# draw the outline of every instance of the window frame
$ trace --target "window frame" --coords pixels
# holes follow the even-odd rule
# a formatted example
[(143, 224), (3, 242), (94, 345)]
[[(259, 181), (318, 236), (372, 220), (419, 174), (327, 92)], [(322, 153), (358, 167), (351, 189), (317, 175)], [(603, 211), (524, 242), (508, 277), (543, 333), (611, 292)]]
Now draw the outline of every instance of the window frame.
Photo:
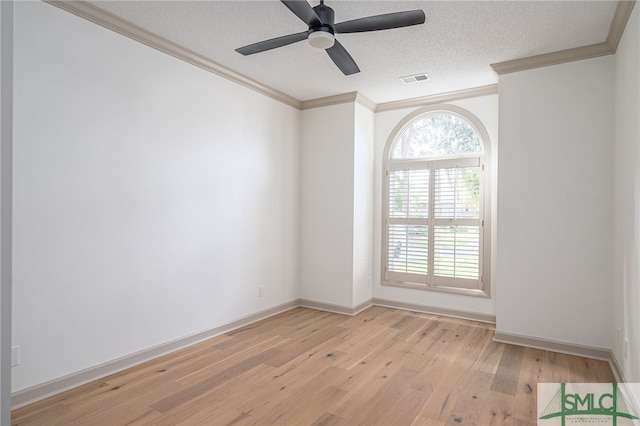
[[(473, 114), (465, 109), (454, 105), (438, 104), (417, 109), (400, 121), (391, 132), (384, 147), (382, 168), (381, 263), (381, 285), (484, 297), (491, 297), (491, 202), (492, 182), (491, 159), (491, 145), (489, 135), (481, 121)], [(436, 280), (430, 283), (425, 275), (426, 283), (401, 280), (389, 278), (388, 274), (395, 274), (387, 271), (389, 260), (389, 182), (388, 173), (394, 170), (405, 170), (412, 165), (419, 166), (415, 169), (429, 168), (431, 174), (430, 165), (434, 163), (438, 164), (448, 160), (455, 162), (466, 157), (473, 158), (480, 158), (480, 190), (481, 196), (480, 203), (479, 230), (480, 234), (479, 263), (479, 279), (477, 288), (468, 288), (436, 284)], [(439, 113), (454, 115), (466, 121), (478, 135), (483, 149), (482, 153), (464, 154), (454, 156), (432, 157), (421, 159), (392, 159), (391, 155), (396, 143), (405, 130), (416, 121), (426, 116)], [(447, 280), (443, 278), (437, 280), (441, 283)]]

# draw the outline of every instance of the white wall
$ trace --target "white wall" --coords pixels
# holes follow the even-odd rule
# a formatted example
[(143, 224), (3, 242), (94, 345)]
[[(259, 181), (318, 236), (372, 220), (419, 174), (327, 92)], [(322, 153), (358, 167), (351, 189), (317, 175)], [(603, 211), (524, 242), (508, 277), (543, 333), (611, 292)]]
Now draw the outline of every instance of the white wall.
[(598, 58), (503, 75), (500, 79), (500, 134), (498, 182), (498, 221), (496, 301), (497, 331), (601, 348), (611, 348), (612, 204), (613, 56)]
[[(492, 289), (490, 298), (461, 295), (439, 292), (418, 290), (381, 285), (381, 238), (382, 226), (381, 221), (382, 209), (381, 198), (383, 171), (383, 151), (395, 127), (404, 119), (417, 109), (411, 108), (377, 113), (375, 125), (375, 176), (374, 233), (373, 242), (374, 246), (373, 265), (373, 272), (374, 280), (373, 293), (374, 297), (406, 303), (493, 316), (495, 312), (493, 277), (491, 284)], [(498, 167), (496, 160), (498, 137), (498, 95), (490, 95), (452, 102), (449, 104), (461, 107), (475, 115), (485, 127), (489, 135), (492, 152), (492, 168), (494, 176)], [(492, 214), (492, 229), (495, 229), (495, 214)], [(492, 258), (495, 258), (495, 250), (492, 250)]]
[[(298, 298), (300, 112), (292, 108), (41, 2), (18, 2), (15, 11), (14, 257), (13, 344), (21, 346), (22, 365), (13, 369), (13, 390), (16, 391), (228, 322)], [(258, 285), (266, 288), (264, 297), (258, 298)]]
[(354, 174), (354, 104), (342, 104), (302, 111), (301, 194), (301, 298), (351, 308), (353, 304), (353, 256)]
[[(615, 56), (615, 115), (614, 162), (614, 265), (614, 321), (612, 335), (615, 336), (613, 344), (614, 354), (627, 381), (640, 383), (640, 77), (640, 9), (637, 4), (629, 20)], [(623, 356), (623, 341), (626, 337), (629, 342), (628, 357)]]
[(0, 425), (10, 425), (11, 391), (11, 311), (12, 307), (11, 288), (11, 265), (12, 261), (11, 250), (12, 232), (11, 225), (12, 203), (12, 174), (11, 170), (13, 121), (12, 115), (13, 105), (13, 1), (1, 1), (0, 6)]
[(355, 104), (354, 149), (354, 194), (353, 203), (354, 207), (353, 230), (353, 305), (357, 306), (372, 299), (373, 244), (373, 210), (374, 196), (373, 192), (374, 172), (374, 144), (375, 114), (370, 110), (359, 104)]
[(346, 103), (303, 111), (301, 170), (302, 179), (301, 206), (301, 298), (335, 306), (350, 309), (371, 299), (372, 232), (373, 180), (373, 149), (374, 113), (357, 103)]

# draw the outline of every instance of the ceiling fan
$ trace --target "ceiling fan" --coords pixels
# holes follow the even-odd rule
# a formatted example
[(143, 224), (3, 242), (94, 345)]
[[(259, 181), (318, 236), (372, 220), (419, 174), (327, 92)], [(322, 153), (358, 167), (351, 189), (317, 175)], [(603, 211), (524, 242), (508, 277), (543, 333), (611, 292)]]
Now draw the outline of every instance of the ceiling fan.
[(425, 13), (421, 10), (415, 10), (376, 15), (338, 23), (334, 25), (335, 11), (324, 4), (324, 0), (320, 0), (320, 4), (313, 7), (305, 0), (282, 0), (280, 1), (308, 26), (308, 30), (255, 43), (236, 49), (238, 53), (249, 55), (284, 46), (307, 39), (310, 45), (317, 48), (325, 49), (329, 56), (337, 66), (345, 75), (349, 75), (360, 72), (359, 68), (353, 59), (343, 46), (335, 38), (335, 34), (365, 32), (397, 28), (421, 24), (425, 23)]

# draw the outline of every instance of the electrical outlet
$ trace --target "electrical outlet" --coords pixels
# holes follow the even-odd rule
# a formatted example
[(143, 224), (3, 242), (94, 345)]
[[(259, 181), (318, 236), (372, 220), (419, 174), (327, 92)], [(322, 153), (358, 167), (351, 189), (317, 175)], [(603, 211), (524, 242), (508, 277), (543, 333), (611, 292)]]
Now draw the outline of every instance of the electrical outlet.
[(259, 286), (258, 288), (259, 292), (259, 297), (263, 297), (264, 295), (264, 288), (263, 286)]
[(20, 347), (21, 346), (17, 345), (16, 346), (12, 346), (11, 351), (11, 365), (12, 367), (19, 366), (20, 364)]
[(628, 359), (628, 353), (629, 343), (628, 339), (624, 339), (623, 350), (623, 355), (625, 359)]

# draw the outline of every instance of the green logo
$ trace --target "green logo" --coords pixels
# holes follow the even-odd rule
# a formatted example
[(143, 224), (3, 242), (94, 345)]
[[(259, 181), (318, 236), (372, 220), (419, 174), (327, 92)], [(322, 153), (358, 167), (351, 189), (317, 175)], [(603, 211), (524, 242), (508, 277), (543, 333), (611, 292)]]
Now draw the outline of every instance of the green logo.
[[(636, 425), (640, 423), (633, 421), (640, 419), (637, 412), (637, 408), (628, 397), (633, 397), (632, 392), (623, 391), (618, 383), (606, 384), (599, 383), (573, 384), (568, 388), (566, 383), (560, 383), (559, 387), (544, 409), (539, 412), (539, 420), (545, 420), (558, 418), (562, 426), (566, 425), (568, 419), (571, 424), (610, 424), (617, 426), (619, 419), (629, 419), (623, 424), (631, 424)], [(559, 384), (539, 384), (538, 391), (538, 398), (543, 397), (544, 386), (555, 386)], [(550, 392), (547, 387), (547, 397)]]

